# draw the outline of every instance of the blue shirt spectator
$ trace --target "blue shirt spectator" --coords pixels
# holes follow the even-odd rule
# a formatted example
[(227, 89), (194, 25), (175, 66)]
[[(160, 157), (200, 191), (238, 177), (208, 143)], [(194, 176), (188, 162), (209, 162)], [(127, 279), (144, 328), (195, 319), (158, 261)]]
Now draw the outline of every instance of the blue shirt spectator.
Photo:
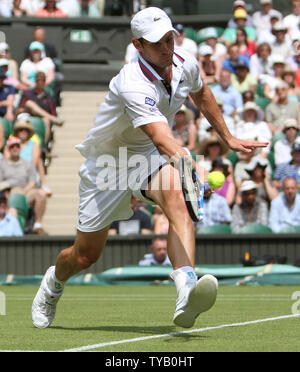
[(240, 55), (237, 61), (234, 61), (229, 58), (228, 58), (224, 60), (222, 68), (228, 70), (233, 74), (235, 74), (236, 70), (235, 69), (236, 65), (241, 62), (247, 64), (249, 67), (249, 57), (245, 55)]
[(297, 184), (295, 178), (286, 178), (283, 183), (283, 192), (278, 197), (274, 199), (271, 203), (269, 218), (269, 225), (275, 234), (279, 232), (284, 228), (290, 226), (300, 226), (300, 196), (297, 192)]
[(232, 220), (230, 209), (227, 202), (225, 198), (213, 192), (210, 196), (204, 198), (204, 212), (205, 210), (203, 221), (197, 224), (197, 228), (200, 228), (202, 226), (209, 226), (223, 224), (230, 224)]
[(0, 237), (21, 236), (23, 236), (23, 233), (19, 224), (18, 219), (8, 213), (8, 208), (7, 201), (6, 197), (4, 193), (0, 193)]
[(291, 161), (280, 164), (276, 167), (274, 175), (274, 185), (279, 189), (281, 189), (284, 180), (288, 177), (293, 178), (297, 181), (298, 185), (300, 185), (300, 143), (295, 142), (293, 146), (292, 147), (291, 153), (292, 159)]
[(223, 106), (223, 111), (224, 115), (230, 116), (234, 114), (237, 109), (242, 110), (243, 106), (243, 99), (241, 93), (237, 90), (231, 86), (231, 73), (227, 70), (222, 70), (220, 74), (220, 80), (219, 84), (213, 87), (212, 90), (213, 95), (217, 98), (221, 98)]
[(151, 249), (152, 253), (146, 254), (145, 255), (143, 259), (139, 262), (139, 266), (148, 266), (157, 265), (166, 266), (170, 266), (172, 265), (169, 258), (167, 254), (167, 239), (163, 237), (156, 237), (153, 241), (151, 247)]

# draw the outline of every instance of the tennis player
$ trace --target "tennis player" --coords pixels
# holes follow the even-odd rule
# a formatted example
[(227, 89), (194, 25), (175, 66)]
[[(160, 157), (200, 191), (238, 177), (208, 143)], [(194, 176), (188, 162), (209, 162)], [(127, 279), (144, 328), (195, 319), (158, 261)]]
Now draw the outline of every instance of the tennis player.
[[(128, 219), (132, 214), (129, 204), (132, 195), (152, 204), (158, 204), (163, 210), (169, 221), (168, 244), (168, 254), (174, 270), (171, 276), (177, 288), (177, 301), (173, 320), (176, 325), (190, 328), (199, 314), (213, 306), (217, 292), (217, 281), (212, 275), (206, 275), (198, 280), (194, 270), (195, 242), (193, 224), (187, 209), (182, 191), (173, 185), (180, 184), (179, 173), (176, 167), (176, 161), (187, 154), (186, 150), (178, 145), (172, 134), (170, 126), (173, 122), (175, 115), (189, 95), (214, 128), (233, 151), (251, 152), (257, 147), (264, 147), (268, 144), (240, 140), (231, 136), (210, 90), (201, 80), (197, 60), (182, 50), (174, 48), (174, 35), (176, 31), (166, 13), (159, 8), (149, 7), (137, 13), (130, 22), (133, 36), (132, 42), (139, 53), (137, 59), (124, 66), (118, 75), (112, 79), (106, 99), (97, 113), (94, 127), (89, 131), (88, 138), (76, 147), (86, 159), (79, 172), (81, 179), (79, 190), (80, 198), (77, 233), (74, 245), (62, 251), (58, 256), (56, 264), (48, 269), (43, 279), (32, 306), (32, 323), (39, 328), (49, 327), (55, 317), (56, 305), (63, 292), (64, 283), (72, 276), (89, 267), (98, 260), (105, 246), (109, 227), (113, 221)], [(198, 167), (197, 172), (203, 182), (205, 176)], [(170, 186), (165, 187), (165, 180)]]

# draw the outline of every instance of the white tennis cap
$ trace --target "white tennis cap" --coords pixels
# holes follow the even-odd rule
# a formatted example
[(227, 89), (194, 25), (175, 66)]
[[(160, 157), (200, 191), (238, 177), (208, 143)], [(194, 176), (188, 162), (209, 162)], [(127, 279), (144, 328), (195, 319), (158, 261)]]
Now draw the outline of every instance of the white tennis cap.
[(138, 12), (133, 18), (131, 22), (131, 28), (133, 36), (138, 39), (141, 38), (153, 43), (158, 42), (168, 31), (173, 31), (177, 34), (179, 33), (173, 28), (171, 20), (165, 12), (159, 8), (155, 7), (148, 7)]

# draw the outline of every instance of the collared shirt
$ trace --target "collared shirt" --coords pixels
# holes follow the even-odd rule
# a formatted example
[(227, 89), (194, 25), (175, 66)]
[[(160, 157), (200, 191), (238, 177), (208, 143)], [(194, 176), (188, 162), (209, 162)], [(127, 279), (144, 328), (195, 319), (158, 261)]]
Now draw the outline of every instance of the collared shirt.
[[(292, 147), (294, 143), (291, 143), (285, 138), (282, 139), (277, 141), (274, 146), (275, 165), (278, 166), (279, 164), (286, 163), (290, 162), (292, 158), (291, 153)], [(300, 137), (297, 137), (295, 141), (296, 143), (300, 143)]]
[(227, 202), (225, 198), (213, 192), (209, 198), (204, 198), (204, 217), (201, 223), (197, 223), (197, 228), (200, 228), (202, 226), (208, 226), (220, 224), (225, 223), (230, 223), (232, 219), (230, 209)]
[(151, 254), (146, 254), (143, 259), (139, 262), (139, 266), (151, 266), (155, 265), (166, 266), (170, 266), (172, 265), (168, 256), (166, 256), (165, 260), (161, 263), (157, 262), (153, 254), (149, 253)]
[(269, 226), (272, 228), (273, 232), (277, 233), (284, 228), (290, 226), (300, 226), (300, 195), (296, 194), (296, 197), (292, 208), (289, 208), (285, 197), (284, 193), (282, 193), (279, 196), (274, 199), (271, 203), (269, 219)]
[(280, 164), (276, 167), (274, 175), (274, 180), (278, 180), (281, 184), (283, 182), (285, 178), (289, 177), (294, 178), (296, 179), (298, 184), (300, 183), (300, 165), (296, 165), (296, 166), (292, 164), (292, 161), (289, 162)]
[(240, 108), (241, 110), (243, 107), (243, 101), (241, 93), (231, 86), (229, 86), (225, 91), (219, 84), (212, 88), (212, 92), (215, 97), (220, 98), (222, 99), (223, 103), (223, 110), (224, 114), (230, 116), (233, 112), (235, 110)]
[(0, 160), (0, 181), (8, 181), (12, 187), (19, 187), (23, 188), (30, 182), (35, 182), (37, 178), (36, 174), (36, 170), (34, 165), (25, 160), (20, 158), (18, 161), (6, 160)]
[(267, 203), (263, 201), (257, 201), (256, 199), (250, 213), (248, 207), (242, 203), (241, 205), (235, 204), (232, 211), (232, 222), (231, 226), (234, 233), (238, 233), (241, 228), (246, 225), (255, 224), (261, 224), (267, 226), (268, 224), (268, 210)]
[(191, 92), (197, 92), (203, 87), (197, 60), (182, 49), (176, 49), (173, 57), (171, 89), (170, 95), (163, 80), (153, 68), (139, 55), (138, 59), (132, 61), (124, 66), (118, 75), (111, 80), (105, 102), (101, 105), (96, 116), (94, 127), (89, 131), (87, 139), (76, 147), (84, 157), (94, 159), (103, 154), (111, 154), (115, 156), (118, 149), (126, 146), (128, 153), (150, 154), (155, 148), (153, 142), (139, 127), (154, 122), (166, 122), (171, 128), (174, 121), (175, 115)]
[(56, 110), (55, 103), (51, 95), (46, 92), (44, 92), (41, 94), (36, 94), (38, 93), (34, 89), (30, 89), (23, 92), (22, 98), (19, 106), (20, 108), (24, 108), (25, 104), (28, 100), (31, 100), (38, 104), (39, 106), (49, 113), (54, 116), (56, 116)]
[(0, 221), (0, 237), (19, 236), (23, 236), (23, 233), (20, 226), (18, 221), (15, 217), (8, 214)]

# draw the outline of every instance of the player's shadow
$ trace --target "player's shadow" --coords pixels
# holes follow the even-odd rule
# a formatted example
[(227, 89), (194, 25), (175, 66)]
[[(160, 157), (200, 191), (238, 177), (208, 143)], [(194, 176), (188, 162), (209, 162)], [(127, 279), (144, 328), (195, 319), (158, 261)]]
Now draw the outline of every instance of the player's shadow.
[(154, 335), (162, 335), (164, 334), (175, 338), (179, 338), (184, 341), (207, 338), (207, 336), (196, 334), (184, 333), (185, 329), (179, 329), (174, 326), (151, 326), (147, 327), (143, 326), (119, 326), (121, 325), (113, 326), (106, 326), (86, 327), (71, 327), (55, 326), (51, 326), (51, 329), (57, 330), (81, 331), (91, 331), (112, 332), (137, 333), (141, 334)]

